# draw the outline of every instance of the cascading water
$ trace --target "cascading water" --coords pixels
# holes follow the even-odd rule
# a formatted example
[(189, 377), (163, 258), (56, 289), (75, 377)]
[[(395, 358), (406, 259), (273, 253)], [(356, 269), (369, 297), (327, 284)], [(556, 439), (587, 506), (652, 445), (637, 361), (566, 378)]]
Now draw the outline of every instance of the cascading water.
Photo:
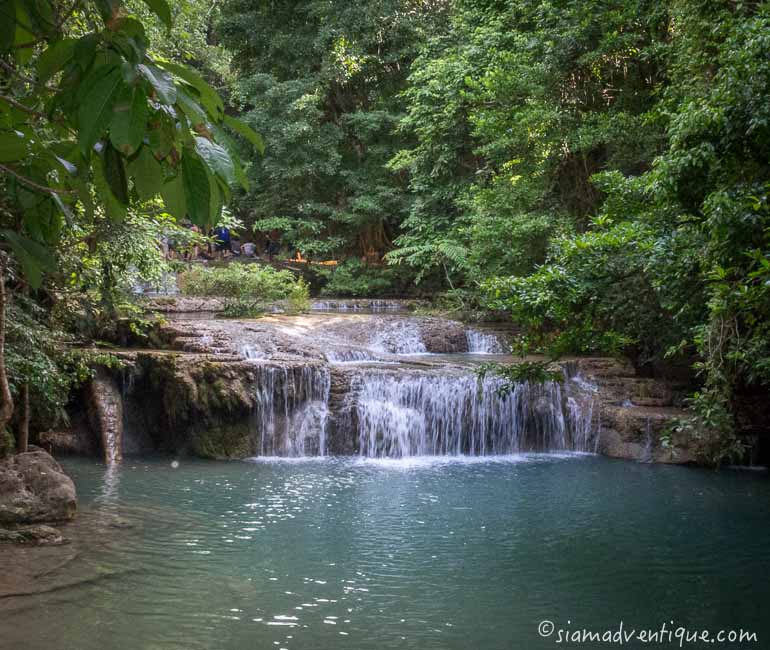
[(506, 352), (498, 337), (493, 334), (481, 332), (473, 329), (467, 329), (466, 334), (469, 353), (482, 354), (502, 354)]
[(403, 302), (396, 300), (391, 300), (375, 299), (369, 300), (361, 299), (357, 300), (333, 300), (313, 301), (311, 304), (311, 311), (348, 313), (346, 312), (370, 312), (374, 313), (385, 312), (393, 312), (404, 311), (406, 307)]
[(543, 384), (518, 383), (511, 390), (503, 390), (503, 381), (490, 376), (481, 381), (472, 375), (439, 375), (415, 372), (397, 374), (372, 372), (357, 377), (354, 386), (354, 412), (360, 455), (371, 457), (400, 457), (420, 455), (492, 455), (534, 451), (562, 450), (589, 451), (593, 400), (586, 395), (575, 396), (567, 394), (576, 389), (571, 383), (547, 382)]
[[(593, 411), (597, 388), (567, 367), (563, 382), (519, 383), (506, 390), (503, 379), (491, 375), (479, 380), (467, 355), (446, 353), (421, 360), (398, 358), (424, 354), (440, 339), (440, 324), (431, 319), (428, 329), (419, 317), (366, 317), (358, 316), (280, 320), (274, 326), (277, 336), (268, 339), (269, 325), (250, 329), (241, 342), (241, 356), (253, 362), (257, 389), (255, 414), (256, 450), (262, 456), (304, 456), (354, 452), (371, 457), (402, 457), (420, 455), (495, 455), (534, 451), (595, 451), (597, 441)], [(470, 352), (492, 354), (504, 352), (502, 344), (494, 334), (470, 329), (466, 334)], [(289, 350), (303, 350), (312, 360), (303, 360)], [(457, 336), (457, 324), (453, 322), (450, 336)], [(327, 427), (332, 437), (327, 446)]]
[(325, 351), (325, 356), (329, 362), (338, 364), (368, 362), (382, 362), (380, 356), (365, 348), (341, 348), (331, 348)]
[(381, 322), (371, 342), (371, 348), (376, 351), (401, 355), (410, 355), (425, 354), (427, 350), (421, 336), (420, 330), (416, 323), (407, 319)]
[(257, 367), (257, 392), (256, 425), (258, 441), (257, 447), (261, 455), (295, 457), (309, 455), (326, 455), (326, 431), (330, 385), (330, 374), (328, 368), (308, 365), (296, 367), (264, 366)]

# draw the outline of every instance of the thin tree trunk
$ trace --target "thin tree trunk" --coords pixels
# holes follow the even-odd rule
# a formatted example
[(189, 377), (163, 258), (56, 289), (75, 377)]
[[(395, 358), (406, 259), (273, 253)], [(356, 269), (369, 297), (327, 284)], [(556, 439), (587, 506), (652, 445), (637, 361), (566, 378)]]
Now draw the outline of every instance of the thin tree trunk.
[(6, 308), (8, 299), (5, 285), (6, 265), (6, 260), (0, 253), (0, 399), (2, 403), (0, 406), (0, 433), (6, 428), (12, 418), (14, 410), (14, 406), (7, 375), (5, 361)]
[(27, 382), (22, 386), (21, 393), (21, 398), (23, 411), (19, 427), (19, 431), (17, 445), (17, 453), (23, 453), (28, 452), (30, 414), (29, 391), (29, 383)]

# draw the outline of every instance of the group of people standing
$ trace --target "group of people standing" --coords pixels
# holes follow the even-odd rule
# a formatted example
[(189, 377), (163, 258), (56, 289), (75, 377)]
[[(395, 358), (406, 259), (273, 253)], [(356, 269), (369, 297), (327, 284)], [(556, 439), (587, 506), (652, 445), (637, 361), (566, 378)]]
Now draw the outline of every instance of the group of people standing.
[[(166, 259), (179, 259), (187, 261), (198, 259), (224, 259), (232, 257), (239, 257), (259, 259), (256, 242), (248, 240), (244, 242), (238, 237), (225, 225), (219, 225), (207, 232), (208, 240), (204, 242), (202, 237), (203, 231), (197, 225), (189, 223), (185, 226), (192, 234), (188, 237), (181, 237), (177, 239), (172, 236), (164, 236), (160, 242)], [(281, 247), (280, 237), (273, 233), (265, 236), (264, 254), (271, 261), (280, 253)]]

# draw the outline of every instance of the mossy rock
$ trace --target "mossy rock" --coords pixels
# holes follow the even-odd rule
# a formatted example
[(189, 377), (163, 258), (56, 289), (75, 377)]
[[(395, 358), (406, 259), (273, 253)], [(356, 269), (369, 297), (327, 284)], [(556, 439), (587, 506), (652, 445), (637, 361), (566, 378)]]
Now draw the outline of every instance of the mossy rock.
[(6, 458), (15, 452), (15, 440), (13, 435), (4, 428), (0, 433), (0, 459)]
[(251, 432), (245, 426), (231, 425), (213, 425), (209, 428), (194, 431), (192, 438), (191, 452), (198, 457), (209, 459), (221, 459), (244, 458), (252, 455)]

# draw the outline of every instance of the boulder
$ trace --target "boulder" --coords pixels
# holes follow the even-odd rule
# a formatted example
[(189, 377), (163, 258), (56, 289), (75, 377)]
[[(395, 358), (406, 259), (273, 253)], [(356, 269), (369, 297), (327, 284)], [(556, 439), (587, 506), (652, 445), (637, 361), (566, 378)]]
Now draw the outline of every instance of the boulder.
[(63, 521), (73, 519), (77, 509), (76, 492), (74, 484), (61, 467), (49, 454), (43, 451), (31, 451), (10, 457), (0, 463), (0, 524), (28, 524), (51, 521)]
[(427, 351), (433, 353), (459, 353), (468, 351), (468, 343), (465, 326), (461, 322), (436, 318), (424, 318), (419, 321), (420, 335)]

